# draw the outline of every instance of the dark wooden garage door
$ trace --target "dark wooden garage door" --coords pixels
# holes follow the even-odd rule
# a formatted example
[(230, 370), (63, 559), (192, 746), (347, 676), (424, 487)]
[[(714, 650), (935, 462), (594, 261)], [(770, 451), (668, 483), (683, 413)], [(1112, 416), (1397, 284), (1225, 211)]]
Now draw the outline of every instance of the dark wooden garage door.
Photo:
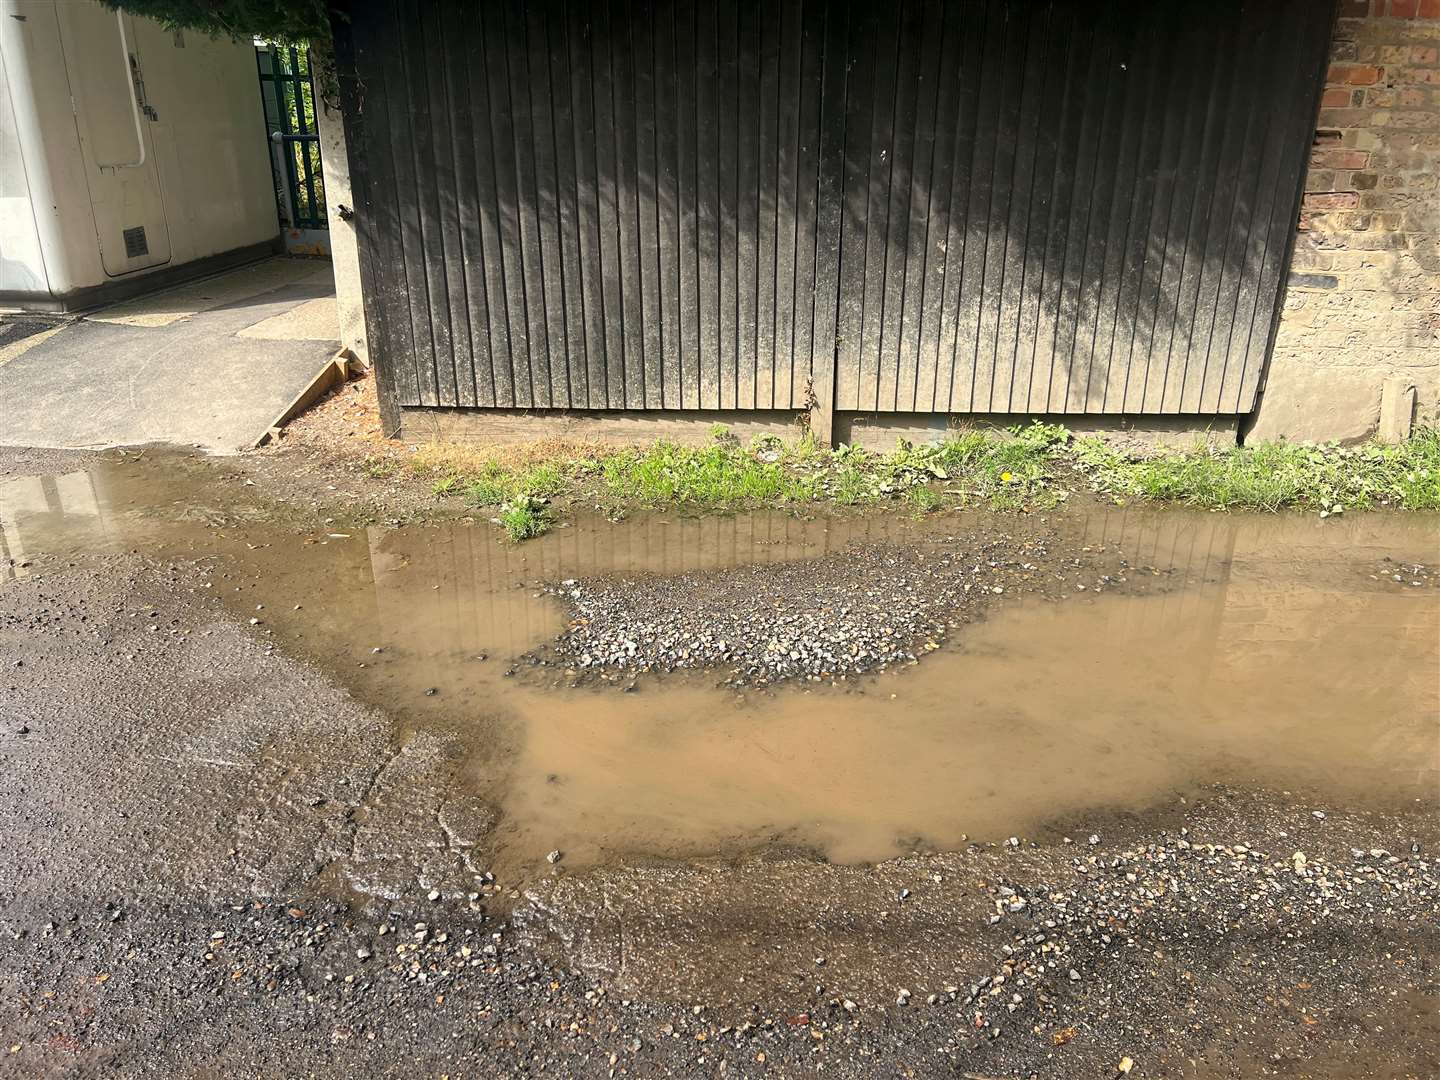
[(1329, 34), (1330, 4), (1314, 0), (1172, 3), (876, 4), (852, 18), (846, 125), (846, 195), (839, 302), (836, 408), (865, 410), (1087, 413), (1220, 413), (1249, 411), (1253, 404), (1288, 256)]
[(753, 3), (357, 0), (338, 42), (371, 331), (401, 404), (653, 409), (801, 408), (816, 394), (841, 410), (1090, 413), (1234, 413), (1252, 408), (1283, 284), (1330, 27), (1330, 5), (1316, 0), (857, 2)]

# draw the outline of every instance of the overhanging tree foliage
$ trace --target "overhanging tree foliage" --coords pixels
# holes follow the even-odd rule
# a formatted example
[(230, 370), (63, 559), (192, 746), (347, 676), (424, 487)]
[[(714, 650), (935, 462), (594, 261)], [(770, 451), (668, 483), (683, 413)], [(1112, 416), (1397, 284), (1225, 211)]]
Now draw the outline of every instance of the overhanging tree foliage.
[(269, 40), (292, 41), (326, 40), (330, 35), (330, 4), (325, 0), (102, 0), (110, 9), (121, 8), (134, 15), (151, 18), (170, 28), (195, 30), (206, 33), (248, 38), (253, 36)]

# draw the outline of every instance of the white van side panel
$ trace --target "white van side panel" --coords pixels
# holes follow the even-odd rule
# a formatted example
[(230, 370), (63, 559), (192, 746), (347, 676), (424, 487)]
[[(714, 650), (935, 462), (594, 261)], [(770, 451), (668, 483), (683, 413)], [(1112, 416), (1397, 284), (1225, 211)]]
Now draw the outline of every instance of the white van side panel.
[[(6, 89), (0, 135), (0, 291), (14, 297), (59, 298), (204, 258), (252, 249), (276, 240), (279, 230), (254, 48), (250, 42), (168, 31), (153, 21), (125, 16), (124, 45), (114, 12), (88, 0), (0, 0), (0, 57)], [(134, 56), (141, 143), (137, 140), (127, 52)], [(135, 227), (145, 228), (141, 253)]]
[(135, 19), (133, 47), (139, 51), (148, 97), (159, 118), (148, 125), (163, 187), (175, 261), (187, 261), (269, 240), (278, 235), (279, 227), (254, 45), (185, 31), (178, 35), (149, 20)]
[(57, 4), (52, 0), (0, 0), (0, 50), (3, 54), (15, 131), (26, 175), (34, 228), (43, 256), (47, 295), (58, 295), (106, 281), (100, 258), (82, 154), (71, 108), (71, 93), (61, 41)]
[(49, 287), (27, 179), (24, 159), (17, 130), (4, 54), (0, 51), (0, 292), (49, 292)]

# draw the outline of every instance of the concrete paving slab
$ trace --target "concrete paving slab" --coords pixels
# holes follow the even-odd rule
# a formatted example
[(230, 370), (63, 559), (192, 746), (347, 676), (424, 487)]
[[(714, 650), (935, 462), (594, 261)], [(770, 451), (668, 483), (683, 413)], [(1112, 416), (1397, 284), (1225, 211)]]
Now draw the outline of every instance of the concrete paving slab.
[(337, 336), (338, 319), (335, 296), (326, 296), (307, 301), (279, 315), (268, 318), (240, 331), (238, 336), (261, 340), (313, 340), (334, 341)]
[[(181, 304), (172, 293), (148, 299), (153, 305), (147, 314), (140, 301), (126, 303), (124, 321), (94, 317), (71, 323), (0, 364), (0, 444), (67, 449), (87, 449), (158, 442), (197, 446), (215, 452), (234, 452), (249, 446), (320, 369), (338, 345), (333, 319), (329, 338), (315, 336), (319, 325), (314, 302), (333, 296), (333, 282), (318, 271), (329, 267), (310, 261), (278, 259), (211, 280), (205, 296), (225, 298), (210, 308), (197, 307), (200, 297), (191, 293)], [(240, 335), (261, 323), (272, 327), (264, 339)], [(308, 314), (287, 322), (290, 312), (309, 307)], [(269, 288), (251, 291), (258, 281)]]
[(163, 327), (198, 313), (234, 304), (288, 285), (325, 286), (333, 296), (333, 274), (328, 261), (312, 259), (272, 258), (224, 273), (108, 306), (88, 316), (89, 321), (148, 327)]

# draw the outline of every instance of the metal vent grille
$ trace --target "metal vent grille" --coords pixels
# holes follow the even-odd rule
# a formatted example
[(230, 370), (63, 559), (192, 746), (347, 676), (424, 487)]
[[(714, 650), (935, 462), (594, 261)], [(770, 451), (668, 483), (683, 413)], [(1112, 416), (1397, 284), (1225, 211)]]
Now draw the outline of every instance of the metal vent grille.
[(131, 259), (148, 255), (149, 252), (145, 229), (142, 225), (123, 230), (123, 235), (126, 257)]

